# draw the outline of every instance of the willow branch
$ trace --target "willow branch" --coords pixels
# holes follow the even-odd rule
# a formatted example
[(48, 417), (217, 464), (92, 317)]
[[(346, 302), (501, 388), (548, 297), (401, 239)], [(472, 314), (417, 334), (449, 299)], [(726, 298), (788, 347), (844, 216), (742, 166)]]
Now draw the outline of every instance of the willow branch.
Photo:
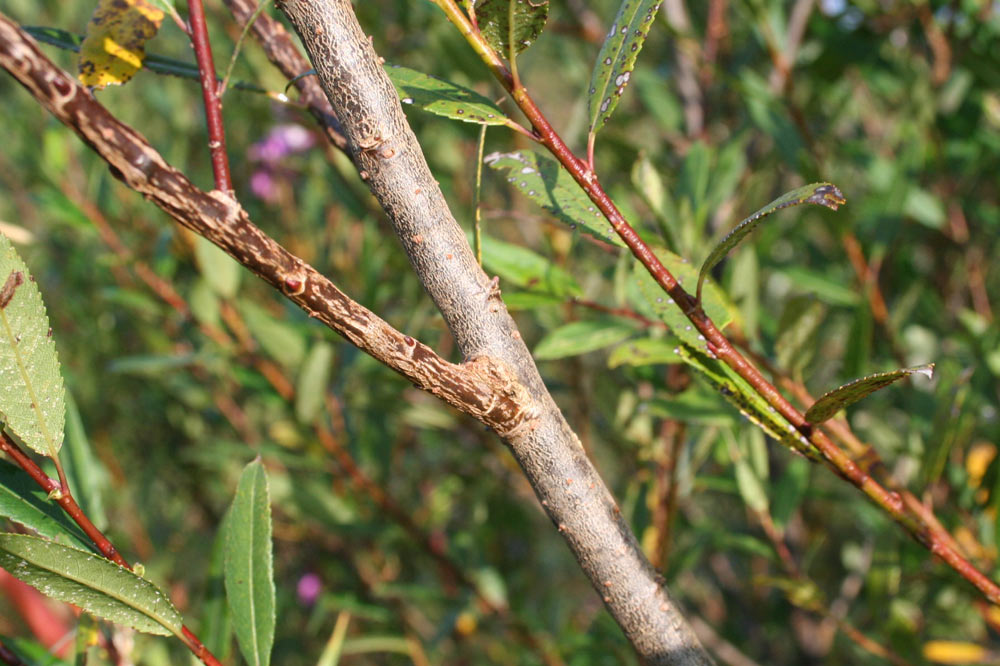
[(511, 368), (539, 406), (538, 418), (529, 427), (503, 436), (541, 502), (604, 603), (646, 664), (710, 664), (710, 660), (669, 596), (662, 579), (649, 564), (609, 492), (543, 384), (531, 356), (497, 292), (478, 265), (462, 231), (454, 219), (408, 125), (397, 96), (371, 44), (358, 24), (349, 0), (308, 1), (292, 0), (278, 3), (302, 38), (321, 84), (347, 136), (349, 152), (387, 214), (420, 280), (442, 313), (460, 349), (469, 358), (491, 357)]

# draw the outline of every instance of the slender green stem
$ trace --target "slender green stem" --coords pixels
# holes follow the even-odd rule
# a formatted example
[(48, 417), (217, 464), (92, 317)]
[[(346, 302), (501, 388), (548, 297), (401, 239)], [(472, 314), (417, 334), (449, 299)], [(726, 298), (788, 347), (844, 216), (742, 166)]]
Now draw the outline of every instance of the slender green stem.
[(218, 97), (221, 99), (227, 90), (228, 86), (234, 67), (242, 48), (243, 43), (255, 21), (266, 8), (270, 4), (270, 0), (262, 0), (244, 26), (236, 43), (225, 74), (218, 88)]
[(473, 196), (474, 218), (474, 248), (477, 260), (480, 266), (482, 266), (482, 244), (481, 234), (482, 230), (481, 209), (480, 205), (481, 197), (482, 175), (482, 168), (484, 157), (485, 140), (487, 125), (483, 124), (481, 128), (478, 141), (477, 150), (477, 158), (475, 184)]

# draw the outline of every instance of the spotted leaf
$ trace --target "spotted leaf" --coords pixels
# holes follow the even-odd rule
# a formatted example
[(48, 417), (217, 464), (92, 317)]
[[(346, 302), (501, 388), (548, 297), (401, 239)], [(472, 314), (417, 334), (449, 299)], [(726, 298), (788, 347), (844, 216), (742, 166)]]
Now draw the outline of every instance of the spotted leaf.
[(589, 91), (589, 132), (592, 136), (605, 125), (629, 82), (636, 60), (659, 8), (662, 0), (623, 0), (618, 12), (599, 53), (592, 75)]
[(0, 280), (4, 284), (0, 291), (0, 421), (25, 444), (40, 454), (55, 457), (63, 442), (65, 419), (65, 396), (58, 358), (41, 295), (26, 266), (5, 236), (0, 235)]
[(889, 372), (875, 374), (855, 380), (823, 395), (808, 409), (805, 415), (806, 420), (811, 423), (820, 423), (831, 418), (840, 410), (860, 400), (870, 394), (893, 383), (902, 378), (916, 373), (923, 374), (929, 378), (933, 376), (934, 363), (925, 365), (896, 370)]
[[(496, 52), (504, 56), (510, 56), (513, 49), (514, 55), (523, 51), (534, 42), (541, 33), (547, 19), (549, 7), (548, 0), (481, 0), (475, 4), (475, 13), (480, 30), (487, 41)], [(511, 40), (514, 45), (512, 49)]]
[(81, 46), (79, 65), (79, 78), (84, 85), (98, 89), (111, 85), (120, 85), (128, 81), (142, 67), (145, 56), (144, 44), (156, 34), (164, 16), (164, 11), (145, 0), (99, 0), (88, 26), (86, 36)]
[(698, 279), (698, 295), (700, 299), (703, 282), (710, 271), (725, 255), (759, 225), (763, 218), (778, 210), (806, 203), (821, 205), (836, 211), (839, 206), (845, 204), (846, 200), (840, 190), (833, 184), (824, 182), (802, 186), (783, 195), (745, 219), (720, 241), (708, 256), (702, 265)]
[(535, 152), (525, 150), (511, 153), (493, 153), (485, 158), (485, 163), (494, 169), (507, 172), (508, 181), (544, 209), (574, 229), (578, 228), (603, 241), (624, 247), (624, 244), (601, 213), (571, 176), (554, 160)]
[(433, 114), (462, 121), (486, 125), (516, 125), (494, 102), (470, 89), (458, 85), (402, 66), (393, 65), (386, 67), (386, 71), (396, 89), (402, 103), (416, 107)]
[(49, 597), (75, 605), (97, 616), (142, 632), (163, 635), (181, 635), (183, 622), (180, 614), (167, 597), (151, 583), (128, 569), (97, 555), (35, 537), (15, 534), (0, 534), (0, 565), (16, 578), (31, 585)]

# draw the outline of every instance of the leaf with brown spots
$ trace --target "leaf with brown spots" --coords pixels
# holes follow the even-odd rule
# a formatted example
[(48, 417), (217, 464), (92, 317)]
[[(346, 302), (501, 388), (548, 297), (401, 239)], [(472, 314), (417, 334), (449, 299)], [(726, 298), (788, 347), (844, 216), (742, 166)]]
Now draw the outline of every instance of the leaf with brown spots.
[(165, 13), (145, 0), (99, 0), (88, 26), (86, 36), (81, 46), (79, 65), (79, 78), (83, 84), (96, 89), (101, 89), (109, 85), (120, 85), (128, 81), (142, 66), (145, 55), (144, 46), (147, 41), (156, 35)]
[(542, 32), (548, 16), (549, 4), (548, 0), (480, 0), (475, 6), (477, 21), (482, 34), (490, 45), (498, 54), (507, 57), (518, 54), (530, 46)]

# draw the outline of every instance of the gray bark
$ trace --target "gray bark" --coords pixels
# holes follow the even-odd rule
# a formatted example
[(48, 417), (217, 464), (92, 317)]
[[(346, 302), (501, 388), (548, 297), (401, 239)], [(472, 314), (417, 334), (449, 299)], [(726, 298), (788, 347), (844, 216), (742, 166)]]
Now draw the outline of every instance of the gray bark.
[(443, 315), (461, 351), (470, 360), (488, 357), (492, 363), (509, 369), (530, 394), (536, 410), (529, 424), (506, 434), (503, 438), (522, 468), (541, 503), (607, 607), (646, 664), (705, 664), (712, 663), (666, 590), (663, 579), (649, 564), (611, 495), (545, 387), (530, 354), (498, 294), (492, 292), (489, 279), (479, 267), (438, 186), (407, 123), (396, 94), (368, 38), (363, 34), (348, 0), (287, 0), (278, 3), (302, 38), (322, 86), (340, 123), (357, 167), (386, 212), (418, 276)]

